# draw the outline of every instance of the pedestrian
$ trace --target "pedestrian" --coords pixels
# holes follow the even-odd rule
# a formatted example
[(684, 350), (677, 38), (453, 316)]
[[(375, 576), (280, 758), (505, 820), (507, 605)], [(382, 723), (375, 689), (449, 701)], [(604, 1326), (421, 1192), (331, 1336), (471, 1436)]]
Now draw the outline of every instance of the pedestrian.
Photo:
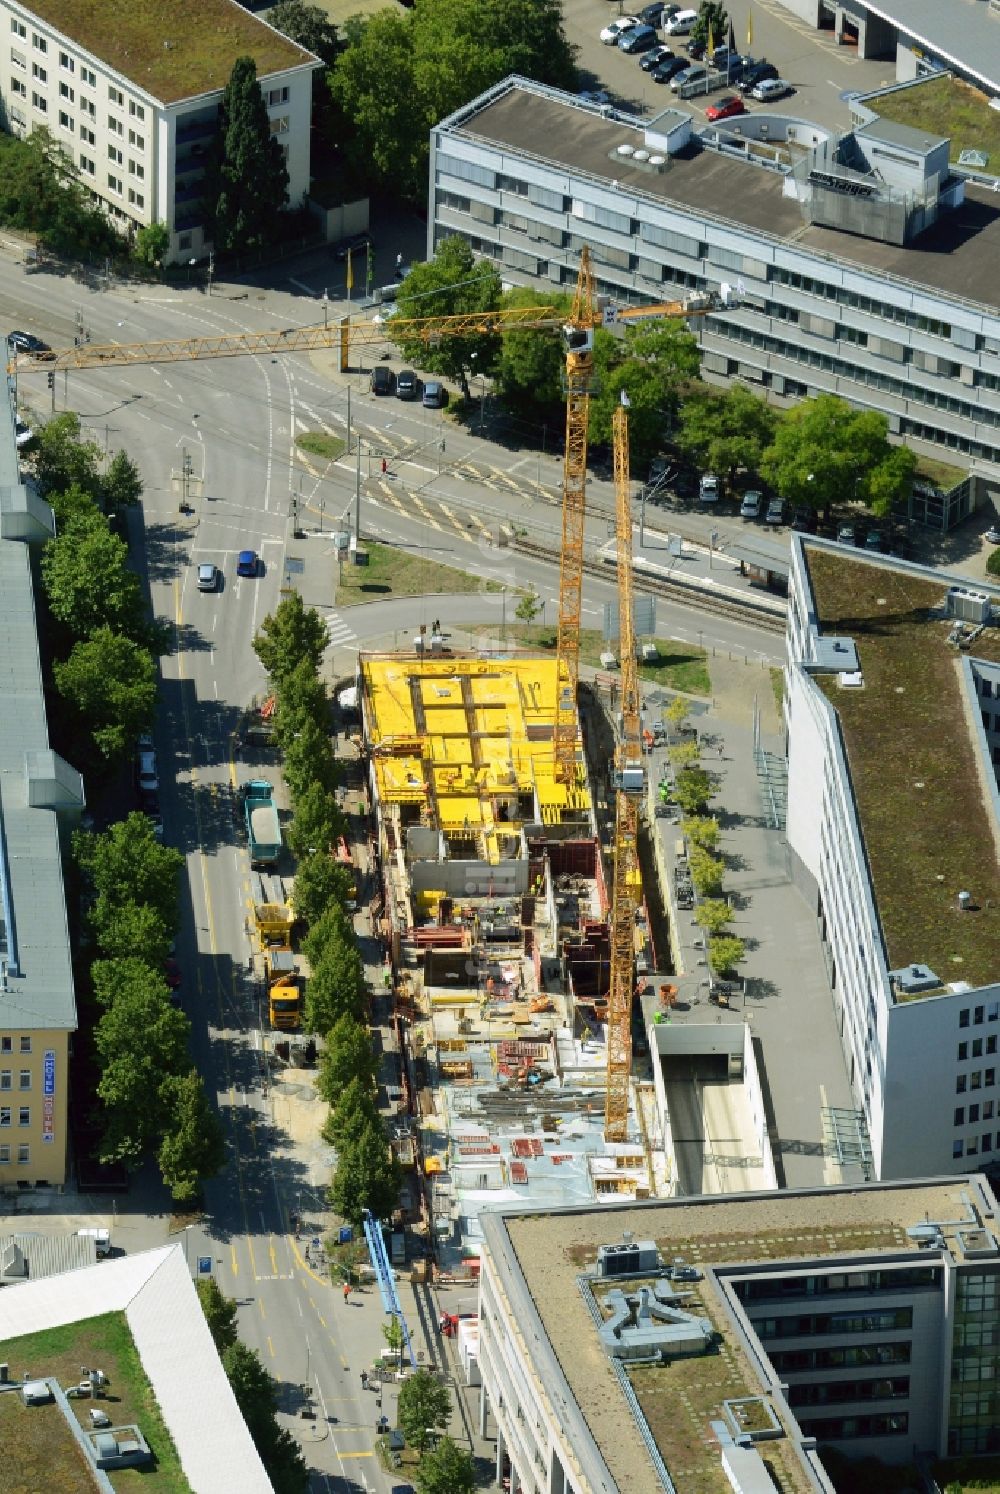
[(362, 1369), (360, 1373), (361, 1385), (364, 1390), (368, 1390), (368, 1374), (366, 1370)]
[(403, 263), (403, 256), (401, 252), (398, 252), (396, 258), (396, 267), (398, 268), (402, 267)]
[(343, 1300), (346, 1306), (351, 1291), (349, 1284), (345, 1282), (343, 1286)]
[(387, 475), (387, 460), (384, 456), (381, 461), (381, 472), (383, 476)]

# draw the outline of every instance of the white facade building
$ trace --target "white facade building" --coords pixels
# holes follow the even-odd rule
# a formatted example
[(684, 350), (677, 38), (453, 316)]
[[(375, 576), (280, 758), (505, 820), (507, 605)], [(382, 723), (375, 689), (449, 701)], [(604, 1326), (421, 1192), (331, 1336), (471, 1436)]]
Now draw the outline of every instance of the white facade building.
[(169, 227), (171, 260), (200, 255), (208, 248), (201, 207), (204, 163), (215, 132), (219, 104), (234, 62), (243, 55), (254, 58), (273, 133), (281, 144), (289, 176), (289, 205), (299, 206), (309, 188), (312, 75), (320, 61), (231, 0), (211, 0), (181, 8), (137, 0), (120, 7), (80, 7), (71, 0), (36, 0), (31, 9), (15, 0), (0, 0), (0, 106), (4, 128), (22, 137), (44, 125), (70, 158), (81, 180), (123, 232), (159, 221)]

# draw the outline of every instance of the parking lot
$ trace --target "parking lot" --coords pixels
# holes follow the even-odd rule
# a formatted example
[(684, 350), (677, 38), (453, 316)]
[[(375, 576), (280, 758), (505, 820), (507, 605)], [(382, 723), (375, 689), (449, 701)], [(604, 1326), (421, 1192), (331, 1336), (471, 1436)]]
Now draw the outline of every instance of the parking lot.
[[(895, 81), (893, 61), (872, 62), (859, 60), (851, 48), (837, 46), (831, 32), (815, 32), (774, 2), (764, 5), (748, 0), (732, 0), (729, 10), (738, 50), (776, 64), (780, 75), (794, 87), (795, 93), (773, 106), (774, 110), (799, 116), (828, 127), (845, 129), (850, 121), (842, 93), (863, 93)], [(564, 11), (566, 35), (579, 50), (578, 65), (594, 80), (588, 85), (606, 89), (620, 106), (648, 116), (678, 102), (668, 87), (655, 84), (640, 68), (638, 56), (630, 56), (599, 40), (600, 29), (620, 14), (637, 14), (644, 0), (633, 10), (615, 0), (565, 0)], [(702, 124), (705, 108), (727, 91), (723, 87), (706, 96), (698, 95), (681, 103)], [(677, 55), (686, 55), (685, 37), (662, 39)], [(748, 17), (752, 9), (752, 44), (747, 47)], [(766, 107), (748, 100), (750, 111)], [(728, 38), (717, 37), (717, 45)]]

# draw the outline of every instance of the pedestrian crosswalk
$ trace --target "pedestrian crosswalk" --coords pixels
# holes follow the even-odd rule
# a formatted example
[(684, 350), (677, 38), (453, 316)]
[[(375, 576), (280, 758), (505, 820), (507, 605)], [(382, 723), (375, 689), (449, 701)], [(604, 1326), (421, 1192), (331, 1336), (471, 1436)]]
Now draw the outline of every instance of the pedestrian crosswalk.
[(330, 612), (326, 618), (326, 629), (328, 642), (327, 647), (344, 648), (357, 642), (357, 634), (338, 612)]

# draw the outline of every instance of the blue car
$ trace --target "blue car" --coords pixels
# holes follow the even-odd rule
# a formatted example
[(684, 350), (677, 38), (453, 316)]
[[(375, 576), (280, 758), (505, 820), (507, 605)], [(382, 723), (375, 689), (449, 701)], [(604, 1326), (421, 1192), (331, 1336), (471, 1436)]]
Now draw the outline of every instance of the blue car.
[(257, 553), (252, 550), (239, 551), (237, 562), (237, 576), (254, 577), (258, 574), (259, 563)]

